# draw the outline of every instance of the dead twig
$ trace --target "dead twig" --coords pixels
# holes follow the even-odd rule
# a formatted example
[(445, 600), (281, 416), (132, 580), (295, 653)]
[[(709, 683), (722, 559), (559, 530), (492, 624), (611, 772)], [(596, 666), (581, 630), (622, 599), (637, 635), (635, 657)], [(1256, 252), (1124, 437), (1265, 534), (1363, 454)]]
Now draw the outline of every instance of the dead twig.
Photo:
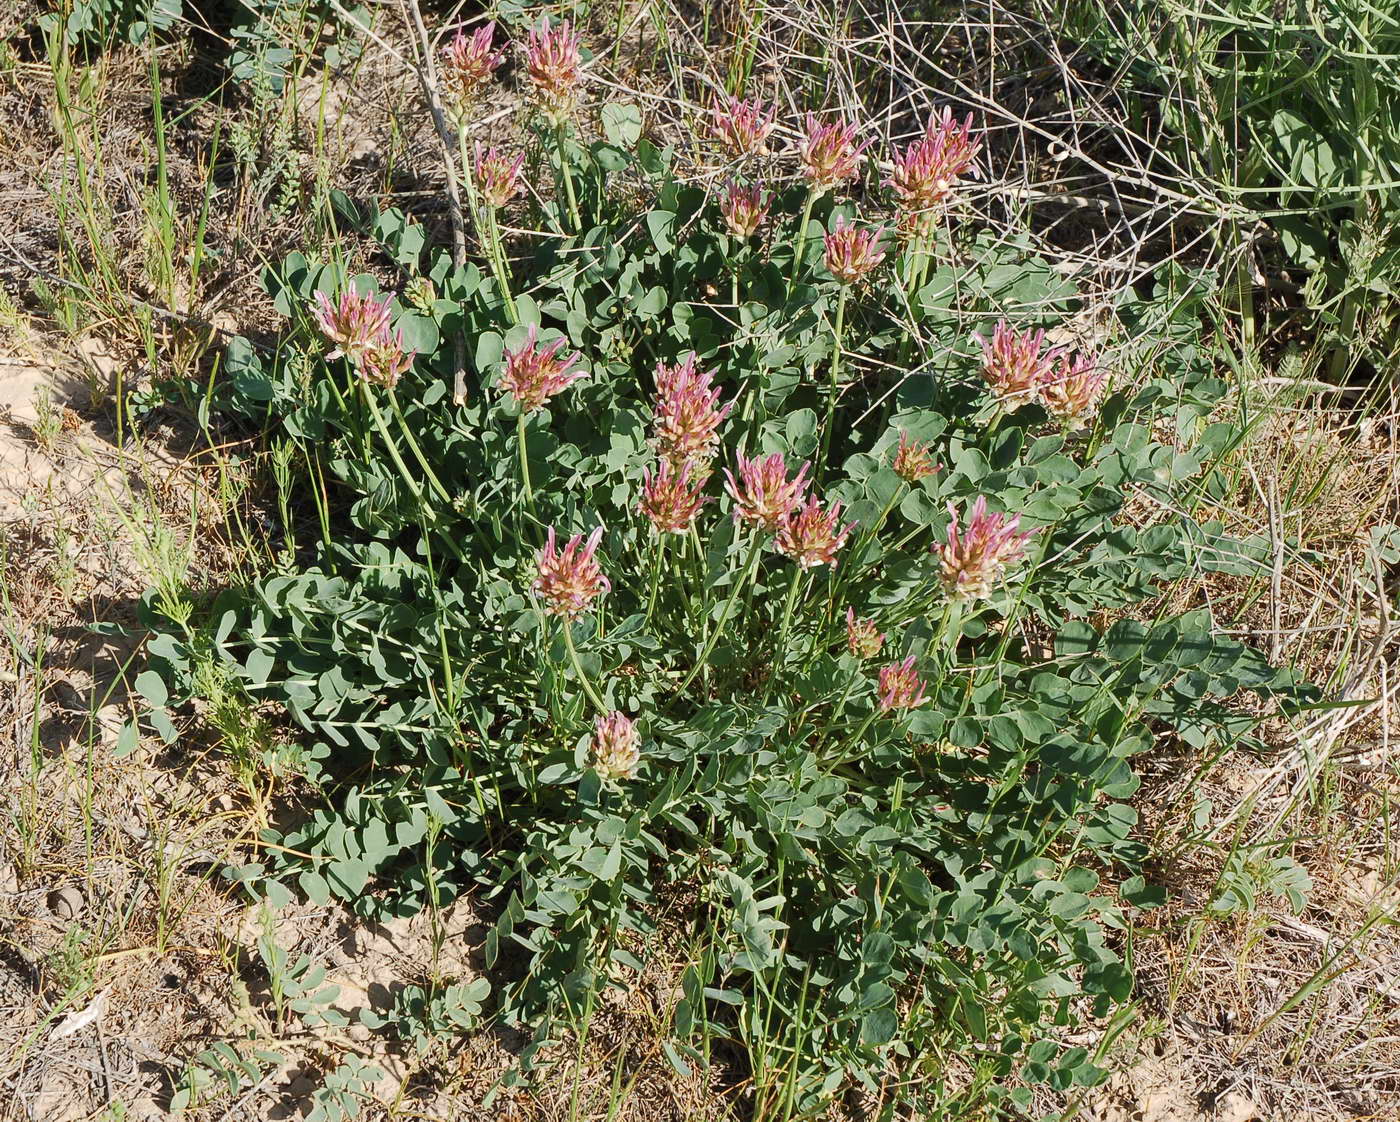
[[(438, 94), (439, 83), (432, 45), (417, 0), (399, 0), (406, 22), (415, 33), (414, 46), (418, 59), (413, 67), (429, 109), (439, 143), (444, 168), (453, 242), (453, 261), (456, 269), (464, 268), (466, 258), (466, 238), (462, 207), (458, 187), (452, 132)], [(454, 369), (453, 400), (459, 405), (467, 401), (464, 342), (459, 334), (454, 340)]]

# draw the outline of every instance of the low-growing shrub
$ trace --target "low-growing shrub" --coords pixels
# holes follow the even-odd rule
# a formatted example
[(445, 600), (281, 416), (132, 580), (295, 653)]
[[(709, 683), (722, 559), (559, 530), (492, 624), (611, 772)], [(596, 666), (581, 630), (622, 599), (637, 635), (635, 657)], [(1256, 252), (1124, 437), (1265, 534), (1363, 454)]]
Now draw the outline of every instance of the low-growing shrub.
[[(803, 122), (795, 178), (761, 106), (720, 101), (709, 127), (733, 160), (734, 181), (712, 191), (686, 181), (632, 104), (602, 105), (600, 140), (582, 139), (572, 40), (562, 27), (534, 33), (526, 68), (541, 97), (530, 166), (554, 165), (529, 214), (546, 232), (503, 245), (497, 216), (527, 175), (515, 153), (476, 152), (464, 193), (483, 261), (459, 266), (399, 212), (370, 213), (341, 198), (343, 215), (379, 240), (399, 293), (372, 276), (295, 254), (264, 277), (289, 330), (274, 351), (230, 347), (217, 402), (300, 448), (297, 501), (321, 529), (295, 560), (182, 622), (167, 593), (149, 598), (156, 703), (189, 696), (191, 668), (217, 657), (255, 700), (279, 703), (304, 731), (323, 802), (236, 876), (384, 917), (470, 891), (488, 913), (489, 1015), (538, 1027), (586, 1020), (603, 988), (634, 986), (647, 966), (675, 964), (679, 985), (658, 993), (677, 1067), (706, 1063), (715, 1040), (737, 1041), (752, 1063), (755, 1116), (813, 1110), (853, 1082), (931, 1111), (958, 1098), (1027, 1106), (1034, 1081), (1063, 1089), (1101, 1077), (1091, 1054), (1062, 1044), (1054, 1028), (1107, 1012), (1131, 992), (1118, 938), (1126, 907), (1153, 902), (1134, 832), (1132, 757), (1166, 729), (1199, 745), (1246, 736), (1252, 723), (1222, 703), (1243, 689), (1291, 706), (1302, 696), (1288, 675), (1212, 628), (1207, 611), (1141, 621), (1124, 613), (1197, 567), (1247, 564), (1255, 543), (1227, 541), (1202, 513), (1221, 485), (1210, 466), (1240, 435), (1218, 408), (1227, 391), (1198, 340), (1199, 278), (1164, 271), (1150, 296), (1125, 291), (1110, 310), (1112, 347), (1053, 346), (1042, 336), (1082, 306), (1074, 285), (1010, 234), (960, 224), (956, 185), (978, 158), (971, 123), (935, 115), (881, 189), (867, 179), (856, 128), (822, 117)], [(455, 44), (452, 94), (470, 98), (495, 68), (490, 36)], [(877, 227), (848, 200), (891, 198), (894, 226)], [(462, 355), (466, 400), (453, 400)]]

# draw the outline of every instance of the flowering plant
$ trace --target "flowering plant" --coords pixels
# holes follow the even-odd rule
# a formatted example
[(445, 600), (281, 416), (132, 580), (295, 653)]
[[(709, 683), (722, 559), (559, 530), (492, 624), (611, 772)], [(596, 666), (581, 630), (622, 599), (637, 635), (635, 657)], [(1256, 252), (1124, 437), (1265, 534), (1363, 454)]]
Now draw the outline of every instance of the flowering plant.
[[(252, 417), (297, 449), (304, 476), (287, 480), (286, 504), (313, 513), (281, 569), (223, 597), (207, 619), (167, 619), (149, 602), (153, 657), (175, 700), (188, 694), (198, 658), (219, 657), (255, 699), (281, 705), (307, 738), (308, 773), (328, 801), (239, 875), (285, 882), (374, 916), (425, 904), (427, 890), (480, 894), (490, 925), (481, 950), (498, 975), (494, 1013), (531, 1024), (605, 986), (630, 984), (664, 946), (694, 946), (667, 1017), (677, 1064), (701, 1064), (715, 1035), (741, 1041), (771, 1003), (806, 1011), (782, 1084), (807, 1113), (848, 1085), (886, 1083), (936, 1117), (939, 1087), (896, 1077), (910, 1057), (963, 1047), (998, 1057), (988, 1078), (1091, 1082), (1100, 1074), (1084, 1055), (1040, 1037), (1074, 1000), (1102, 1013), (1129, 995), (1130, 975), (1110, 935), (1124, 904), (1150, 904), (1131, 812), (1132, 756), (1165, 728), (1190, 739), (1239, 735), (1216, 700), (1248, 687), (1290, 706), (1309, 694), (1196, 613), (1139, 622), (1124, 612), (1183, 575), (1206, 548), (1234, 548), (1198, 509), (1230, 434), (1204, 422), (1222, 395), (1172, 273), (1159, 300), (1123, 293), (1110, 346), (1069, 359), (1040, 336), (1081, 299), (1043, 260), (1009, 242), (959, 230), (957, 285), (928, 274), (927, 243), (875, 239), (840, 195), (864, 169), (855, 125), (811, 118), (790, 169), (811, 184), (744, 202), (761, 226), (677, 177), (634, 106), (607, 105), (587, 156), (560, 170), (569, 190), (500, 191), (500, 203), (542, 208), (516, 226), (553, 232), (460, 268), (398, 212), (345, 216), (426, 295), (407, 303), (365, 275), (295, 254), (263, 279), (289, 330), (270, 354), (239, 340), (227, 354), (223, 411)], [(577, 32), (540, 25), (531, 32), (528, 70), (556, 141), (578, 102)], [(939, 125), (945, 169), (927, 152), (906, 167), (887, 206), (898, 211), (925, 170), (945, 210), (977, 141), (950, 118)], [(764, 132), (767, 115), (725, 102), (718, 134)], [(641, 222), (609, 202), (613, 175), (650, 192)], [(392, 342), (394, 377), (366, 377), (359, 355)], [(1148, 314), (1177, 316), (1170, 344), (1139, 341)], [(1000, 302), (1008, 271), (1034, 320)], [(451, 399), (464, 340), (466, 400)], [(1157, 510), (1189, 513), (1142, 520), (1128, 502)], [(685, 897), (696, 910), (679, 921), (666, 902)]]

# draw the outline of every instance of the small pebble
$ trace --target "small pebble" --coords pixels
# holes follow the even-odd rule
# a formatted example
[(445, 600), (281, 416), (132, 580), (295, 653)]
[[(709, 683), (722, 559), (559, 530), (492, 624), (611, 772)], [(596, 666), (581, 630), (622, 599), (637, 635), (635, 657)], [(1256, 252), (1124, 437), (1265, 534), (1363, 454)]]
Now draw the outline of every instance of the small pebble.
[(68, 886), (51, 891), (46, 898), (47, 907), (54, 916), (61, 920), (74, 921), (82, 912), (84, 905), (84, 899), (82, 894), (76, 887)]

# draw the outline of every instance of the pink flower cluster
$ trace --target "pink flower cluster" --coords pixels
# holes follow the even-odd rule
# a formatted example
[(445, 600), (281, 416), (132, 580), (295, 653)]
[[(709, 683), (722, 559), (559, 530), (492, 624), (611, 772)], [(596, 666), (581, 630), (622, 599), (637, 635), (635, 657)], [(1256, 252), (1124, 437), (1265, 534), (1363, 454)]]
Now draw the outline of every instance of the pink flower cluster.
[(825, 565), (834, 565), (837, 553), (844, 544), (857, 523), (852, 522), (842, 527), (840, 523), (841, 501), (833, 501), (825, 511), (816, 495), (809, 495), (802, 507), (785, 516), (779, 525), (774, 543), (776, 548), (804, 569)]
[(374, 341), (360, 356), (359, 369), (363, 377), (370, 383), (391, 388), (396, 385), (400, 377), (410, 369), (416, 356), (415, 352), (407, 347), (401, 330), (386, 332)]
[(856, 617), (853, 608), (848, 606), (846, 619), (847, 627), (847, 643), (850, 654), (856, 658), (865, 659), (876, 657), (883, 647), (884, 635), (878, 631), (874, 619), (868, 618), (863, 619)]
[(490, 81), (495, 70), (504, 60), (504, 52), (492, 50), (496, 26), (493, 20), (478, 28), (469, 36), (460, 30), (440, 52), (439, 62), (442, 78), (443, 91), (452, 109), (459, 115), (475, 102), (480, 92)]
[(658, 363), (655, 372), (656, 392), (653, 404), (653, 445), (661, 462), (655, 473), (644, 468), (644, 486), (639, 508), (659, 533), (684, 533), (690, 528), (707, 498), (702, 494), (719, 440), (719, 429), (732, 404), (719, 405), (719, 389), (713, 386), (711, 374), (701, 368), (693, 352), (676, 364)]
[(847, 284), (856, 284), (885, 259), (886, 253), (879, 248), (879, 241), (886, 228), (862, 229), (838, 216), (834, 221), (832, 230), (824, 236), (825, 262), (828, 269), (840, 282)]
[(982, 144), (981, 139), (971, 136), (972, 118), (970, 113), (962, 124), (955, 120), (950, 109), (945, 108), (943, 114), (931, 116), (922, 136), (893, 158), (893, 171), (884, 182), (895, 194), (900, 209), (900, 225), (906, 232), (917, 235), (927, 234), (937, 207), (944, 202), (956, 182), (971, 169)]
[(577, 106), (582, 79), (581, 38), (567, 19), (552, 27), (547, 16), (542, 18), (540, 24), (529, 31), (526, 52), (526, 71), (536, 99), (545, 115), (557, 125), (565, 121)]
[(617, 710), (595, 718), (595, 729), (591, 747), (591, 765), (604, 779), (616, 781), (630, 777), (635, 771), (640, 762), (640, 737), (633, 721)]
[(746, 458), (740, 455), (737, 460), (739, 479), (726, 469), (726, 490), (734, 500), (734, 520), (749, 522), (762, 532), (774, 532), (774, 547), (793, 560), (803, 569), (832, 564), (856, 523), (840, 526), (841, 503), (837, 500), (824, 510), (818, 497), (806, 494), (808, 465), (804, 462), (793, 479), (788, 480), (786, 460), (781, 453), (774, 453), (765, 458)]
[(479, 142), (475, 145), (475, 174), (476, 182), (486, 203), (494, 209), (502, 209), (517, 193), (519, 188), (518, 177), (524, 162), (524, 152), (520, 153), (512, 161), (494, 147), (484, 150)]
[(1082, 353), (1073, 356), (1065, 348), (1045, 348), (1043, 330), (1016, 332), (1002, 319), (997, 323), (990, 340), (974, 335), (983, 350), (982, 373), (993, 393), (1009, 409), (1040, 399), (1050, 412), (1070, 428), (1083, 427), (1092, 413), (1104, 388), (1106, 375), (1098, 370), (1093, 357)]
[(907, 432), (901, 431), (900, 438), (892, 466), (896, 474), (907, 483), (914, 484), (940, 470), (941, 466), (934, 463), (929, 448), (929, 444), (912, 441)]
[(1020, 516), (1007, 517), (988, 512), (985, 497), (978, 497), (970, 509), (965, 526), (961, 525), (956, 507), (948, 503), (951, 519), (945, 543), (934, 543), (933, 552), (939, 559), (940, 578), (946, 594), (953, 600), (966, 602), (987, 598), (1007, 567), (1022, 558), (1031, 533), (1018, 531)]
[(352, 363), (362, 378), (371, 383), (392, 387), (403, 373), (411, 367), (416, 353), (406, 347), (401, 331), (392, 331), (390, 325), (390, 297), (378, 298), (372, 294), (362, 294), (348, 286), (334, 302), (323, 292), (316, 292), (312, 314), (319, 330), (335, 346), (326, 356), (328, 360), (343, 357)]
[(766, 153), (766, 139), (775, 128), (776, 108), (767, 107), (757, 100), (742, 100), (733, 96), (721, 94), (716, 98), (712, 111), (714, 120), (710, 134), (719, 141), (731, 156), (738, 158)]
[(1044, 330), (1016, 332), (1003, 320), (997, 323), (990, 340), (974, 334), (983, 351), (982, 371), (984, 378), (998, 399), (1007, 405), (1022, 404), (1034, 398), (1048, 373), (1055, 353), (1044, 348)]
[[(525, 69), (536, 101), (547, 117), (557, 126), (571, 115), (578, 103), (582, 78), (581, 37), (567, 19), (553, 26), (545, 15), (538, 25), (529, 30), (525, 50)], [(479, 27), (469, 35), (460, 30), (439, 53), (442, 93), (459, 126), (505, 58), (505, 52), (492, 49), (497, 24), (493, 21)]]
[(541, 597), (546, 612), (572, 622), (588, 609), (596, 597), (611, 587), (596, 559), (596, 553), (604, 530), (599, 526), (589, 536), (586, 542), (581, 534), (573, 536), (561, 551), (557, 547), (555, 530), (551, 527), (548, 531), (546, 544), (537, 557), (537, 577), (533, 584), (534, 591)]
[(563, 337), (541, 346), (537, 341), (537, 327), (530, 325), (525, 343), (517, 350), (506, 349), (504, 368), (500, 377), (501, 386), (516, 400), (522, 412), (529, 413), (541, 408), (550, 399), (578, 380), (587, 377), (587, 372), (574, 366), (581, 359), (577, 351), (563, 359), (558, 355), (565, 344)]
[(924, 695), (925, 684), (915, 668), (915, 657), (911, 655), (902, 661), (885, 666), (878, 673), (878, 693), (880, 710), (886, 712), (895, 709), (906, 710), (918, 707), (927, 700)]
[(658, 363), (655, 372), (656, 393), (654, 401), (654, 444), (659, 457), (668, 462), (678, 472), (688, 464), (694, 468), (697, 479), (707, 475), (719, 441), (719, 428), (732, 407), (732, 403), (719, 405), (720, 390), (712, 385), (712, 375), (699, 367), (696, 354), (692, 353), (676, 364)]
[(782, 453), (774, 453), (765, 458), (738, 456), (736, 461), (739, 477), (738, 481), (729, 470), (725, 468), (726, 488), (734, 502), (733, 515), (735, 521), (746, 521), (767, 532), (776, 532), (785, 518), (800, 505), (806, 490), (806, 476), (810, 466), (804, 462), (793, 480), (787, 480), (787, 466)]
[(759, 185), (743, 186), (731, 183), (728, 187), (720, 205), (722, 215), (731, 233), (741, 239), (747, 239), (755, 233), (766, 216), (770, 205)]
[(857, 174), (863, 153), (872, 141), (856, 144), (856, 127), (843, 120), (824, 125), (814, 114), (808, 113), (806, 120), (806, 133), (799, 147), (799, 161), (802, 173), (813, 191), (823, 193), (853, 179)]
[(1070, 429), (1085, 428), (1098, 403), (1106, 383), (1106, 372), (1099, 370), (1093, 356), (1082, 353), (1072, 355), (1063, 353), (1058, 355), (1040, 386), (1041, 399), (1048, 411)]
[(691, 464), (685, 463), (677, 473), (669, 461), (662, 459), (655, 474), (644, 468), (644, 486), (639, 508), (659, 533), (683, 534), (690, 528), (707, 498), (702, 492), (703, 481), (696, 481), (691, 479)]

